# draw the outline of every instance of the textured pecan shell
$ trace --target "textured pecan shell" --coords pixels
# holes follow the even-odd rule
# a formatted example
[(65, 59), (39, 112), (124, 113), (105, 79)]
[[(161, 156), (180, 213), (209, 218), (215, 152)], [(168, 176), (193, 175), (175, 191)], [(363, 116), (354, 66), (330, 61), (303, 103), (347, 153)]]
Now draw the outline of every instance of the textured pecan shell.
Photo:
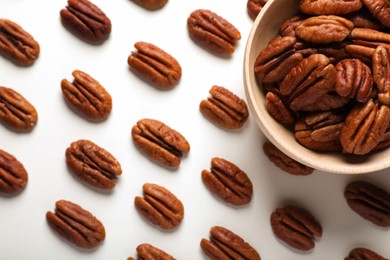
[(212, 95), (206, 100), (202, 100), (199, 106), (201, 112), (209, 119), (213, 122), (224, 128), (231, 129), (237, 129), (242, 127), (247, 120), (249, 116), (249, 112), (246, 104), (244, 100), (240, 98), (229, 90), (223, 87), (214, 85), (209, 92)]
[(0, 86), (0, 122), (4, 124), (7, 127), (18, 132), (26, 132), (30, 131), (34, 128), (36, 124), (38, 119), (38, 115), (36, 110), (34, 106), (29, 102), (21, 95), (19, 93), (12, 89)]
[(384, 47), (380, 45), (375, 49), (372, 57), (372, 61), (373, 77), (377, 87), (378, 93), (378, 101), (382, 104), (389, 106), (390, 104), (390, 55), (389, 50)]
[(65, 28), (75, 35), (79, 38), (83, 40), (92, 44), (100, 44), (107, 40), (111, 32), (111, 21), (101, 9), (97, 6), (91, 2), (87, 0), (68, 0), (68, 6), (60, 11), (61, 21)]
[(334, 0), (330, 1), (326, 0), (300, 0), (298, 5), (299, 9), (302, 13), (308, 14), (327, 15), (331, 14), (338, 15), (351, 13), (360, 10), (362, 6), (361, 0)]
[(132, 1), (146, 9), (149, 10), (153, 11), (154, 10), (160, 9), (166, 5), (168, 1), (169, 0), (132, 0)]
[(0, 54), (6, 58), (19, 65), (27, 66), (33, 64), (38, 57), (40, 52), (40, 47), (37, 41), (27, 32), (20, 26), (12, 21), (5, 19), (0, 19)]
[(203, 251), (211, 260), (224, 259), (243, 259), (260, 260), (261, 258), (258, 252), (248, 243), (242, 238), (240, 236), (225, 228), (220, 226), (215, 226), (210, 229), (210, 240), (202, 239), (200, 245)]
[(84, 182), (97, 188), (107, 190), (112, 189), (115, 187), (118, 176), (121, 175), (122, 171), (120, 163), (107, 151), (89, 140), (79, 140), (72, 143), (66, 150), (66, 163), (75, 175)]
[(376, 225), (383, 227), (390, 227), (390, 194), (384, 190), (375, 185), (365, 181), (359, 180), (350, 183), (346, 186), (345, 190), (344, 195), (350, 208), (359, 215), (363, 218), (371, 222)]
[(3, 150), (0, 149), (0, 193), (8, 195), (13, 195), (19, 193), (24, 189), (27, 184), (28, 180), (28, 174), (21, 162), (19, 161), (12, 155)]
[(227, 55), (231, 55), (235, 50), (236, 43), (241, 39), (241, 35), (237, 28), (235, 28), (232, 24), (222, 17), (213, 12), (209, 10), (203, 9), (198, 9), (191, 13), (187, 20), (187, 25), (190, 37), (196, 43), (200, 46), (209, 51), (218, 55), (226, 56)]
[(161, 122), (153, 119), (143, 119), (138, 121), (136, 125), (132, 129), (132, 138), (135, 144), (148, 158), (169, 167), (177, 167), (180, 165), (181, 157), (190, 151), (190, 146), (187, 140), (180, 133)]
[(367, 248), (358, 247), (351, 250), (349, 254), (344, 260), (387, 260), (382, 256), (375, 252)]
[(173, 87), (178, 84), (182, 74), (182, 70), (180, 65), (177, 60), (167, 53), (158, 47), (150, 43), (144, 42), (136, 42), (134, 46), (137, 49), (128, 58), (128, 64), (133, 72), (143, 79), (149, 82), (159, 88), (164, 89), (169, 89)]
[(184, 207), (181, 201), (173, 194), (169, 190), (164, 187), (160, 186), (156, 184), (148, 183), (143, 184), (143, 197), (137, 196), (134, 201), (136, 209), (140, 212), (140, 214), (153, 224), (156, 225), (165, 230), (170, 230), (176, 228), (180, 224), (184, 217)]
[(315, 219), (313, 215), (305, 209), (296, 206), (290, 205), (286, 205), (286, 206), (278, 208), (272, 213), (270, 218), (271, 224), (272, 229), (275, 235), (281, 240), (285, 242), (292, 247), (303, 251), (312, 250), (315, 246), (314, 240), (322, 236), (322, 228), (319, 222)]
[(231, 162), (221, 158), (216, 157), (211, 159), (211, 167), (210, 171), (206, 170), (202, 170), (202, 179), (204, 184), (211, 192), (224, 201), (238, 206), (248, 204), (251, 200), (253, 192), (253, 187), (252, 183), (246, 173), (244, 172), (237, 166)]
[(144, 243), (137, 246), (136, 250), (138, 254), (138, 259), (149, 260), (159, 260), (157, 259), (166, 260), (175, 260), (175, 258), (164, 251), (152, 245), (147, 243)]
[(64, 78), (61, 82), (61, 87), (63, 95), (68, 105), (75, 111), (87, 119), (93, 121), (103, 121), (109, 116), (112, 109), (112, 100), (111, 96), (101, 84), (96, 80), (86, 73), (79, 70), (74, 70), (72, 74), (74, 78), (73, 82), (70, 82)]
[(80, 248), (89, 249), (94, 249), (101, 245), (105, 238), (105, 229), (102, 223), (88, 211), (76, 204), (72, 202), (64, 200), (60, 200), (55, 203), (56, 207), (54, 213), (49, 211), (46, 214), (47, 221), (51, 228), (61, 237)]

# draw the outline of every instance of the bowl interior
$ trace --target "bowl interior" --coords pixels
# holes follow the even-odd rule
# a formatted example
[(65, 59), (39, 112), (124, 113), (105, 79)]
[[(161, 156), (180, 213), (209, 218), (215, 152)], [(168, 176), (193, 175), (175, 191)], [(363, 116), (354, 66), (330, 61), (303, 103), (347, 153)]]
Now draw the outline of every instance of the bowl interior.
[(390, 167), (390, 149), (388, 149), (365, 156), (357, 156), (334, 153), (325, 154), (312, 151), (300, 145), (295, 139), (293, 133), (274, 120), (269, 114), (265, 107), (265, 98), (260, 86), (257, 84), (254, 73), (254, 64), (260, 50), (266, 47), (269, 41), (278, 34), (280, 24), (297, 13), (297, 1), (273, 0), (269, 0), (254, 22), (247, 41), (244, 58), (244, 86), (248, 104), (255, 119), (257, 124), (268, 139), (277, 147), (287, 155), (296, 160), (306, 165), (326, 172), (347, 174), (368, 173), (384, 169)]

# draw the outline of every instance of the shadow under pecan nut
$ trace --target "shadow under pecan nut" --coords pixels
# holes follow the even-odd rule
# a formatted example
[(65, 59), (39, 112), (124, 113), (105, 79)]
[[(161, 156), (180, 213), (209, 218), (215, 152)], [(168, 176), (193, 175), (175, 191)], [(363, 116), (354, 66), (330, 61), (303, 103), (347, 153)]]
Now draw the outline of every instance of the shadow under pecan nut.
[(213, 260), (222, 259), (242, 259), (261, 260), (259, 253), (248, 243), (242, 238), (240, 236), (225, 228), (220, 226), (215, 226), (210, 229), (210, 240), (202, 239), (200, 245), (203, 252), (207, 255), (209, 259)]
[(136, 249), (138, 255), (138, 259), (143, 259), (148, 260), (148, 259), (152, 260), (154, 259), (171, 260), (175, 260), (175, 258), (169, 254), (162, 250), (152, 245), (147, 243), (143, 243), (143, 244), (138, 245)]
[(64, 200), (60, 200), (55, 203), (56, 207), (54, 213), (49, 211), (46, 214), (46, 218), (49, 225), (58, 235), (78, 247), (85, 249), (94, 249), (101, 245), (105, 238), (105, 229), (102, 223), (93, 215), (88, 211), (76, 204), (72, 202)]
[(21, 192), (26, 187), (28, 180), (28, 174), (21, 162), (17, 160), (14, 156), (0, 149), (0, 193), (7, 195), (13, 195)]
[(223, 56), (230, 55), (235, 51), (235, 47), (237, 43), (241, 38), (241, 35), (238, 29), (224, 18), (209, 10), (203, 9), (198, 9), (191, 13), (187, 20), (187, 25), (189, 34), (192, 40), (200, 46), (209, 51), (215, 54)]
[(387, 260), (382, 256), (375, 252), (367, 248), (359, 247), (351, 250), (349, 254), (344, 260)]
[(64, 78), (61, 82), (61, 89), (64, 97), (67, 103), (73, 110), (87, 119), (93, 121), (103, 121), (109, 116), (112, 109), (112, 100), (111, 96), (103, 86), (96, 80), (86, 73), (79, 70), (74, 70), (72, 74), (74, 78), (73, 82), (70, 82)]
[(208, 119), (224, 128), (231, 129), (237, 129), (242, 127), (247, 120), (249, 116), (249, 112), (246, 104), (244, 100), (240, 98), (229, 90), (223, 87), (214, 85), (209, 92), (212, 95), (206, 100), (202, 100), (199, 106), (200, 110)]
[(358, 180), (350, 183), (345, 187), (344, 195), (350, 208), (356, 213), (365, 219), (380, 227), (390, 227), (390, 194), (384, 190), (373, 184), (362, 180)]
[(282, 207), (278, 208), (272, 213), (270, 218), (271, 224), (272, 229), (274, 233), (278, 238), (286, 243), (290, 246), (296, 249), (303, 251), (307, 251), (313, 249), (315, 246), (315, 240), (322, 236), (322, 228), (320, 224), (309, 211), (300, 207), (295, 206), (291, 205), (287, 205)]
[(128, 58), (128, 64), (131, 70), (137, 75), (141, 78), (147, 81), (157, 87), (163, 89), (169, 89), (177, 85), (182, 75), (182, 70), (180, 65), (176, 59), (158, 47), (150, 43), (144, 42), (136, 42), (134, 46), (137, 49), (131, 53)]
[(111, 21), (101, 9), (97, 6), (88, 0), (68, 0), (68, 6), (60, 11), (61, 21), (65, 28), (75, 35), (79, 38), (83, 40), (92, 44), (100, 44), (107, 40), (111, 32)]
[(105, 190), (109, 190), (114, 188), (119, 175), (123, 172), (119, 163), (109, 152), (90, 141), (86, 140), (79, 140), (72, 143), (66, 150), (66, 163), (77, 177), (84, 182), (94, 187)]
[(211, 167), (210, 171), (204, 169), (201, 174), (203, 182), (208, 189), (214, 194), (222, 200), (228, 203), (238, 206), (248, 204), (251, 200), (253, 192), (253, 186), (247, 174), (244, 172), (237, 166), (231, 162), (224, 159), (215, 157), (211, 161)]
[(187, 140), (180, 133), (161, 122), (153, 119), (143, 119), (138, 121), (136, 125), (132, 129), (132, 138), (136, 146), (148, 157), (152, 160), (160, 163), (168, 167), (178, 167), (180, 164), (182, 156), (190, 151), (190, 146)]
[(20, 132), (28, 132), (32, 130), (35, 126), (38, 119), (38, 115), (35, 107), (20, 94), (12, 89), (0, 86), (0, 122), (4, 124), (7, 127), (15, 131)]
[(348, 153), (362, 155), (369, 153), (373, 149), (384, 139), (384, 135), (390, 120), (390, 108), (384, 105), (379, 107), (371, 98), (366, 104), (358, 103), (350, 110), (346, 117), (345, 121), (340, 130), (340, 141), (345, 152)]
[(143, 197), (137, 196), (134, 200), (135, 206), (139, 213), (149, 221), (153, 224), (156, 225), (165, 230), (171, 230), (175, 228), (180, 225), (184, 217), (184, 207), (181, 201), (172, 193), (164, 187), (160, 186), (156, 184), (148, 183), (143, 184)]
[(5, 19), (0, 19), (0, 55), (4, 56), (5, 58), (9, 59), (16, 64), (26, 66), (33, 64), (38, 57), (40, 52), (40, 47), (37, 41), (27, 32), (20, 26), (12, 21)]
[(387, 0), (361, 0), (364, 5), (374, 17), (378, 20), (385, 26), (390, 29), (390, 8), (389, 4)]
[(335, 0), (331, 1), (325, 0), (300, 0), (298, 5), (299, 9), (302, 13), (309, 14), (324, 15), (328, 15), (332, 14), (339, 15), (351, 13), (359, 10), (362, 8), (362, 4), (361, 0)]
[(383, 46), (379, 45), (375, 50), (372, 57), (372, 63), (373, 77), (377, 87), (378, 93), (378, 101), (382, 104), (389, 106), (390, 104), (390, 51)]

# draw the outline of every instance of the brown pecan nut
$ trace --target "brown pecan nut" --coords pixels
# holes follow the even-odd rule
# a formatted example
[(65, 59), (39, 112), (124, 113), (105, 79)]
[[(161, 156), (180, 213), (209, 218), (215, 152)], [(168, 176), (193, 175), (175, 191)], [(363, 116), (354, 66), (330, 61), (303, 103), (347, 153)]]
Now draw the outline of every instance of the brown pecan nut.
[(248, 204), (251, 200), (253, 192), (253, 186), (247, 174), (243, 171), (237, 166), (231, 162), (221, 158), (215, 157), (211, 159), (211, 167), (210, 171), (204, 169), (201, 174), (203, 182), (208, 189), (215, 195), (225, 202), (238, 206)]
[(12, 155), (3, 150), (0, 149), (0, 193), (7, 195), (12, 195), (17, 194), (24, 190), (25, 186), (27, 185), (28, 179), (28, 174), (21, 162), (19, 161)]
[(46, 214), (46, 218), (49, 225), (57, 234), (74, 245), (84, 249), (94, 249), (101, 245), (105, 238), (105, 229), (102, 223), (93, 215), (88, 211), (74, 203), (66, 200), (60, 200), (55, 203), (56, 207), (54, 213), (49, 211)]
[(0, 19), (0, 55), (10, 60), (16, 64), (25, 66), (33, 64), (38, 57), (40, 52), (40, 47), (37, 41), (27, 32), (20, 26), (12, 21), (5, 19)]
[(322, 15), (310, 17), (304, 20), (296, 27), (295, 31), (297, 36), (305, 41), (314, 43), (319, 44), (326, 44), (334, 42), (342, 42), (350, 33), (354, 26), (352, 22), (342, 17), (334, 15)]
[(355, 28), (351, 30), (350, 37), (351, 43), (354, 45), (365, 46), (363, 47), (374, 49), (380, 45), (381, 45), (387, 48), (390, 48), (390, 34), (386, 32), (381, 31), (368, 28)]
[(120, 163), (107, 151), (89, 140), (79, 140), (72, 143), (66, 150), (66, 162), (68, 166), (77, 177), (84, 182), (94, 187), (105, 190), (109, 190), (114, 188), (116, 184), (119, 175), (121, 175), (122, 171)]
[(170, 89), (177, 85), (180, 79), (182, 74), (182, 70), (180, 65), (177, 60), (167, 53), (158, 47), (150, 43), (144, 42), (136, 42), (134, 46), (137, 51), (132, 52), (128, 59), (128, 64), (131, 70), (137, 75), (141, 78), (147, 81), (157, 87), (161, 89)]
[(231, 129), (237, 129), (242, 127), (247, 120), (249, 116), (249, 112), (246, 104), (244, 100), (240, 98), (229, 90), (223, 87), (214, 85), (208, 92), (212, 95), (206, 100), (202, 100), (199, 106), (201, 112), (210, 120), (220, 126), (224, 128)]
[(378, 92), (378, 101), (382, 104), (389, 106), (390, 104), (390, 55), (389, 50), (384, 47), (380, 45), (375, 49), (372, 58), (372, 66), (374, 81), (376, 84)]
[(345, 46), (345, 48), (346, 54), (351, 58), (355, 58), (360, 60), (364, 63), (370, 66), (371, 66), (372, 62), (372, 56), (375, 50), (375, 48), (369, 47), (363, 45), (355, 44), (349, 44)]
[(298, 5), (301, 12), (307, 14), (328, 15), (332, 14), (337, 15), (346, 14), (360, 10), (362, 6), (361, 0), (334, 0), (330, 1), (326, 0), (300, 0)]
[(300, 144), (307, 148), (315, 151), (328, 152), (342, 152), (342, 147), (340, 141), (340, 129), (344, 122), (346, 116), (344, 112), (337, 111), (333, 110), (333, 111), (316, 112), (310, 113), (300, 118), (300, 119), (295, 125), (295, 137)]
[(358, 103), (350, 110), (346, 117), (345, 121), (340, 130), (340, 141), (345, 152), (360, 155), (366, 154), (376, 147), (378, 143), (382, 141), (390, 119), (390, 108), (384, 105), (379, 107), (371, 98), (367, 103)]
[(89, 120), (94, 121), (103, 121), (109, 116), (112, 109), (112, 100), (111, 96), (101, 84), (96, 80), (86, 73), (79, 70), (74, 70), (72, 74), (74, 78), (73, 82), (70, 82), (64, 78), (61, 82), (61, 87), (63, 95), (68, 105), (77, 113)]
[(254, 20), (267, 2), (269, 0), (248, 0), (247, 3), (247, 10), (250, 17)]
[(390, 227), (390, 194), (384, 190), (373, 184), (362, 180), (358, 180), (350, 183), (346, 186), (345, 190), (344, 195), (350, 208), (359, 215), (363, 218), (369, 221), (378, 226), (383, 227)]
[(155, 10), (160, 9), (165, 6), (168, 1), (169, 0), (131, 0), (134, 2), (144, 8), (148, 10)]
[(20, 132), (26, 132), (30, 131), (34, 128), (36, 124), (38, 119), (38, 115), (36, 110), (34, 106), (29, 102), (21, 95), (19, 93), (12, 89), (0, 86), (0, 122), (10, 129)]
[(238, 29), (225, 19), (224, 18), (209, 10), (203, 9), (198, 9), (191, 13), (187, 20), (187, 25), (190, 37), (196, 43), (200, 46), (209, 51), (215, 54), (223, 56), (227, 56), (232, 54), (235, 50), (236, 43), (241, 39), (241, 35)]
[(373, 251), (367, 248), (358, 247), (351, 250), (349, 254), (344, 260), (386, 260), (384, 257)]
[(390, 7), (388, 1), (389, 0), (361, 0), (364, 5), (374, 17), (378, 20), (385, 26), (390, 29)]
[(309, 175), (313, 173), (314, 169), (308, 166), (302, 164), (294, 160), (285, 154), (270, 142), (265, 142), (263, 145), (263, 150), (265, 154), (275, 166), (288, 173), (294, 175), (298, 175), (302, 176)]
[(210, 240), (202, 239), (200, 244), (201, 248), (208, 258), (212, 260), (223, 259), (242, 259), (261, 260), (259, 253), (247, 242), (243, 238), (231, 231), (221, 226), (215, 226), (210, 229)]
[(283, 37), (289, 36), (294, 37), (296, 37), (295, 28), (305, 19), (301, 16), (293, 16), (293, 17), (288, 19), (283, 22), (282, 23), (279, 28), (280, 32), (280, 35)]
[(111, 21), (101, 9), (97, 6), (91, 2), (87, 0), (68, 0), (66, 8), (62, 9), (60, 12), (61, 21), (64, 27), (76, 36), (81, 39), (92, 44), (100, 44), (107, 40), (111, 32)]
[(352, 22), (353, 22), (354, 26), (354, 28), (368, 28), (376, 30), (385, 30), (385, 27), (369, 13), (367, 9), (362, 9), (358, 11), (360, 12), (356, 12), (346, 15), (345, 18), (346, 18)]
[(294, 248), (299, 250), (306, 251), (313, 249), (315, 246), (315, 240), (322, 236), (322, 228), (320, 224), (314, 217), (310, 212), (303, 208), (292, 205), (287, 205), (276, 209), (271, 215), (270, 220), (272, 229), (274, 233), (278, 238), (286, 243), (290, 246)]
[(175, 228), (180, 224), (184, 217), (184, 207), (181, 201), (172, 193), (164, 187), (160, 186), (156, 184), (148, 183), (143, 184), (143, 197), (137, 196), (134, 201), (136, 209), (140, 212), (140, 214), (153, 224), (156, 225), (165, 230), (171, 230)]
[(187, 140), (180, 133), (161, 122), (153, 119), (143, 119), (138, 121), (136, 125), (132, 129), (132, 138), (136, 146), (148, 157), (152, 160), (160, 163), (168, 167), (178, 167), (180, 164), (182, 156), (190, 151), (190, 146)]
[(336, 80), (335, 87), (336, 91), (339, 95), (343, 97), (354, 98), (358, 101), (364, 103), (368, 101), (372, 97), (373, 89), (373, 78), (371, 72), (371, 68), (358, 59), (344, 59), (335, 65), (336, 72)]
[(279, 91), (276, 88), (274, 91), (270, 91), (266, 94), (265, 98), (265, 102), (266, 108), (269, 114), (278, 122), (286, 126), (290, 126), (294, 124), (296, 120), (294, 114), (291, 110), (287, 101), (285, 97), (281, 95)]
[(138, 245), (136, 249), (138, 255), (138, 259), (149, 260), (159, 260), (157, 259), (166, 260), (175, 260), (175, 258), (169, 254), (162, 250), (152, 245), (147, 243), (143, 243), (143, 244)]

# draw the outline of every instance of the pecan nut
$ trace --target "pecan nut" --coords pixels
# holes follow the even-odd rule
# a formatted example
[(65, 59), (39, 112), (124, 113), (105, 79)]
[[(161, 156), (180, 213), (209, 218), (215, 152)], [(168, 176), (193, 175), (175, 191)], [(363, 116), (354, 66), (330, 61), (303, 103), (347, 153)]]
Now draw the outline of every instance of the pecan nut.
[(16, 64), (26, 66), (33, 64), (38, 57), (40, 52), (40, 47), (37, 41), (27, 32), (20, 26), (14, 22), (6, 19), (0, 19), (0, 55), (10, 60)]
[(263, 150), (265, 154), (275, 166), (288, 173), (294, 175), (298, 175), (302, 176), (309, 175), (313, 173), (314, 169), (310, 167), (300, 163), (294, 160), (285, 154), (270, 142), (265, 142), (263, 145)]
[(38, 119), (38, 115), (35, 107), (20, 94), (12, 89), (0, 86), (0, 122), (4, 124), (7, 127), (18, 132), (26, 132), (30, 131), (34, 128), (36, 124)]
[(268, 92), (267, 93), (265, 97), (265, 102), (266, 108), (269, 114), (278, 122), (286, 126), (290, 126), (294, 124), (296, 120), (294, 112), (291, 110), (289, 105), (286, 99), (283, 95), (281, 95), (278, 89), (274, 88), (274, 89)]
[(66, 150), (66, 162), (68, 166), (77, 177), (84, 182), (94, 187), (105, 190), (109, 190), (115, 187), (118, 177), (122, 172), (121, 165), (109, 152), (90, 141), (86, 140), (79, 140), (72, 143)]
[(390, 34), (386, 32), (368, 28), (354, 28), (351, 32), (349, 37), (351, 42), (352, 47), (349, 47), (350, 50), (347, 49), (347, 52), (354, 54), (353, 50), (358, 53), (360, 53), (363, 58), (364, 56), (364, 60), (365, 64), (368, 58), (370, 63), (372, 58), (371, 58), (373, 53), (376, 47), (377, 48), (380, 44), (386, 48), (390, 48)]
[(60, 200), (55, 203), (56, 207), (54, 213), (49, 211), (46, 214), (46, 218), (49, 225), (57, 234), (74, 245), (84, 249), (94, 249), (101, 245), (105, 238), (105, 229), (102, 223), (93, 215), (88, 211), (74, 203), (66, 200)]
[(384, 257), (373, 251), (367, 248), (359, 247), (351, 250), (349, 254), (344, 260), (386, 260)]
[(83, 40), (92, 44), (100, 44), (107, 40), (111, 32), (111, 21), (101, 9), (97, 6), (91, 2), (87, 0), (68, 0), (68, 4), (65, 8), (60, 11), (61, 22), (65, 28), (79, 38)]
[(224, 159), (215, 157), (211, 161), (211, 167), (210, 171), (204, 169), (201, 174), (203, 182), (208, 189), (214, 194), (222, 200), (228, 203), (238, 206), (248, 204), (251, 200), (253, 192), (253, 186), (247, 174), (243, 171), (237, 166), (231, 162)]
[(161, 122), (153, 119), (143, 119), (138, 121), (136, 125), (132, 129), (132, 138), (136, 146), (148, 157), (152, 160), (160, 163), (168, 167), (178, 167), (180, 164), (182, 156), (190, 151), (190, 146), (187, 140), (180, 133)]
[(229, 90), (223, 87), (214, 85), (209, 92), (212, 95), (206, 100), (202, 100), (199, 106), (201, 112), (210, 120), (220, 126), (224, 128), (231, 129), (237, 129), (242, 127), (247, 120), (249, 116), (248, 108), (244, 100), (240, 98)]
[(272, 213), (270, 218), (271, 224), (272, 229), (274, 233), (278, 238), (286, 243), (290, 246), (296, 249), (303, 251), (307, 251), (313, 249), (315, 246), (315, 240), (322, 236), (322, 228), (320, 224), (309, 211), (300, 207), (295, 206), (291, 205), (287, 205), (282, 207), (278, 208)]
[(372, 65), (374, 81), (376, 84), (378, 92), (378, 101), (382, 104), (389, 106), (390, 104), (390, 55), (389, 50), (384, 47), (380, 45), (375, 49), (372, 58)]
[(133, 52), (128, 58), (128, 64), (130, 68), (136, 75), (152, 84), (161, 89), (168, 89), (172, 88), (177, 85), (180, 79), (182, 74), (182, 70), (180, 65), (176, 59), (158, 47), (150, 43), (144, 42), (138, 42), (133, 46), (138, 50)]
[(17, 160), (14, 156), (0, 149), (0, 193), (7, 195), (12, 195), (17, 194), (24, 190), (25, 186), (27, 185), (28, 179), (28, 174), (21, 162)]
[(390, 29), (390, 9), (389, 4), (387, 0), (361, 0), (364, 5), (374, 17), (378, 20), (385, 26)]
[(294, 16), (284, 21), (283, 21), (279, 28), (280, 34), (283, 37), (291, 36), (292, 37), (296, 37), (295, 28), (305, 19), (301, 16)]
[(179, 226), (184, 217), (184, 207), (181, 201), (172, 193), (164, 187), (160, 186), (156, 184), (148, 183), (143, 184), (143, 197), (138, 196), (134, 198), (135, 208), (139, 211), (141, 215), (153, 224), (156, 225), (165, 230), (171, 230)]
[(350, 183), (346, 186), (344, 194), (345, 197), (349, 206), (352, 210), (363, 218), (378, 226), (383, 227), (390, 227), (390, 194), (384, 190), (373, 184), (362, 180), (358, 180)]
[(61, 82), (61, 87), (63, 95), (68, 105), (77, 113), (89, 120), (94, 121), (103, 121), (109, 116), (112, 109), (112, 100), (111, 96), (103, 86), (96, 80), (86, 73), (79, 70), (74, 70), (72, 74), (74, 78), (73, 82), (70, 82), (64, 78)]
[(200, 244), (201, 248), (206, 255), (212, 260), (221, 259), (243, 259), (260, 260), (261, 258), (258, 252), (247, 242), (243, 238), (231, 231), (221, 226), (215, 226), (210, 229), (210, 240), (202, 239)]
[(300, 0), (298, 5), (299, 9), (302, 13), (309, 14), (325, 15), (329, 15), (333, 14), (338, 15), (346, 14), (354, 12), (360, 10), (362, 6), (361, 0), (335, 0), (331, 1), (325, 0)]
[(155, 10), (160, 9), (165, 6), (168, 1), (169, 0), (131, 0), (140, 6), (148, 10)]
[(267, 2), (269, 0), (248, 0), (247, 3), (247, 11), (252, 20), (256, 20), (255, 19), (262, 9)]
[(145, 260), (149, 259), (151, 260), (156, 259), (171, 260), (175, 260), (175, 258), (169, 254), (162, 250), (152, 245), (147, 243), (143, 243), (143, 244), (138, 245), (136, 249), (138, 255), (138, 259), (145, 259)]
[(237, 42), (241, 39), (241, 35), (238, 29), (228, 21), (222, 17), (213, 12), (209, 10), (203, 9), (198, 9), (191, 13), (187, 20), (187, 25), (190, 37), (196, 43), (203, 48), (215, 54), (223, 56), (227, 56), (233, 54)]

